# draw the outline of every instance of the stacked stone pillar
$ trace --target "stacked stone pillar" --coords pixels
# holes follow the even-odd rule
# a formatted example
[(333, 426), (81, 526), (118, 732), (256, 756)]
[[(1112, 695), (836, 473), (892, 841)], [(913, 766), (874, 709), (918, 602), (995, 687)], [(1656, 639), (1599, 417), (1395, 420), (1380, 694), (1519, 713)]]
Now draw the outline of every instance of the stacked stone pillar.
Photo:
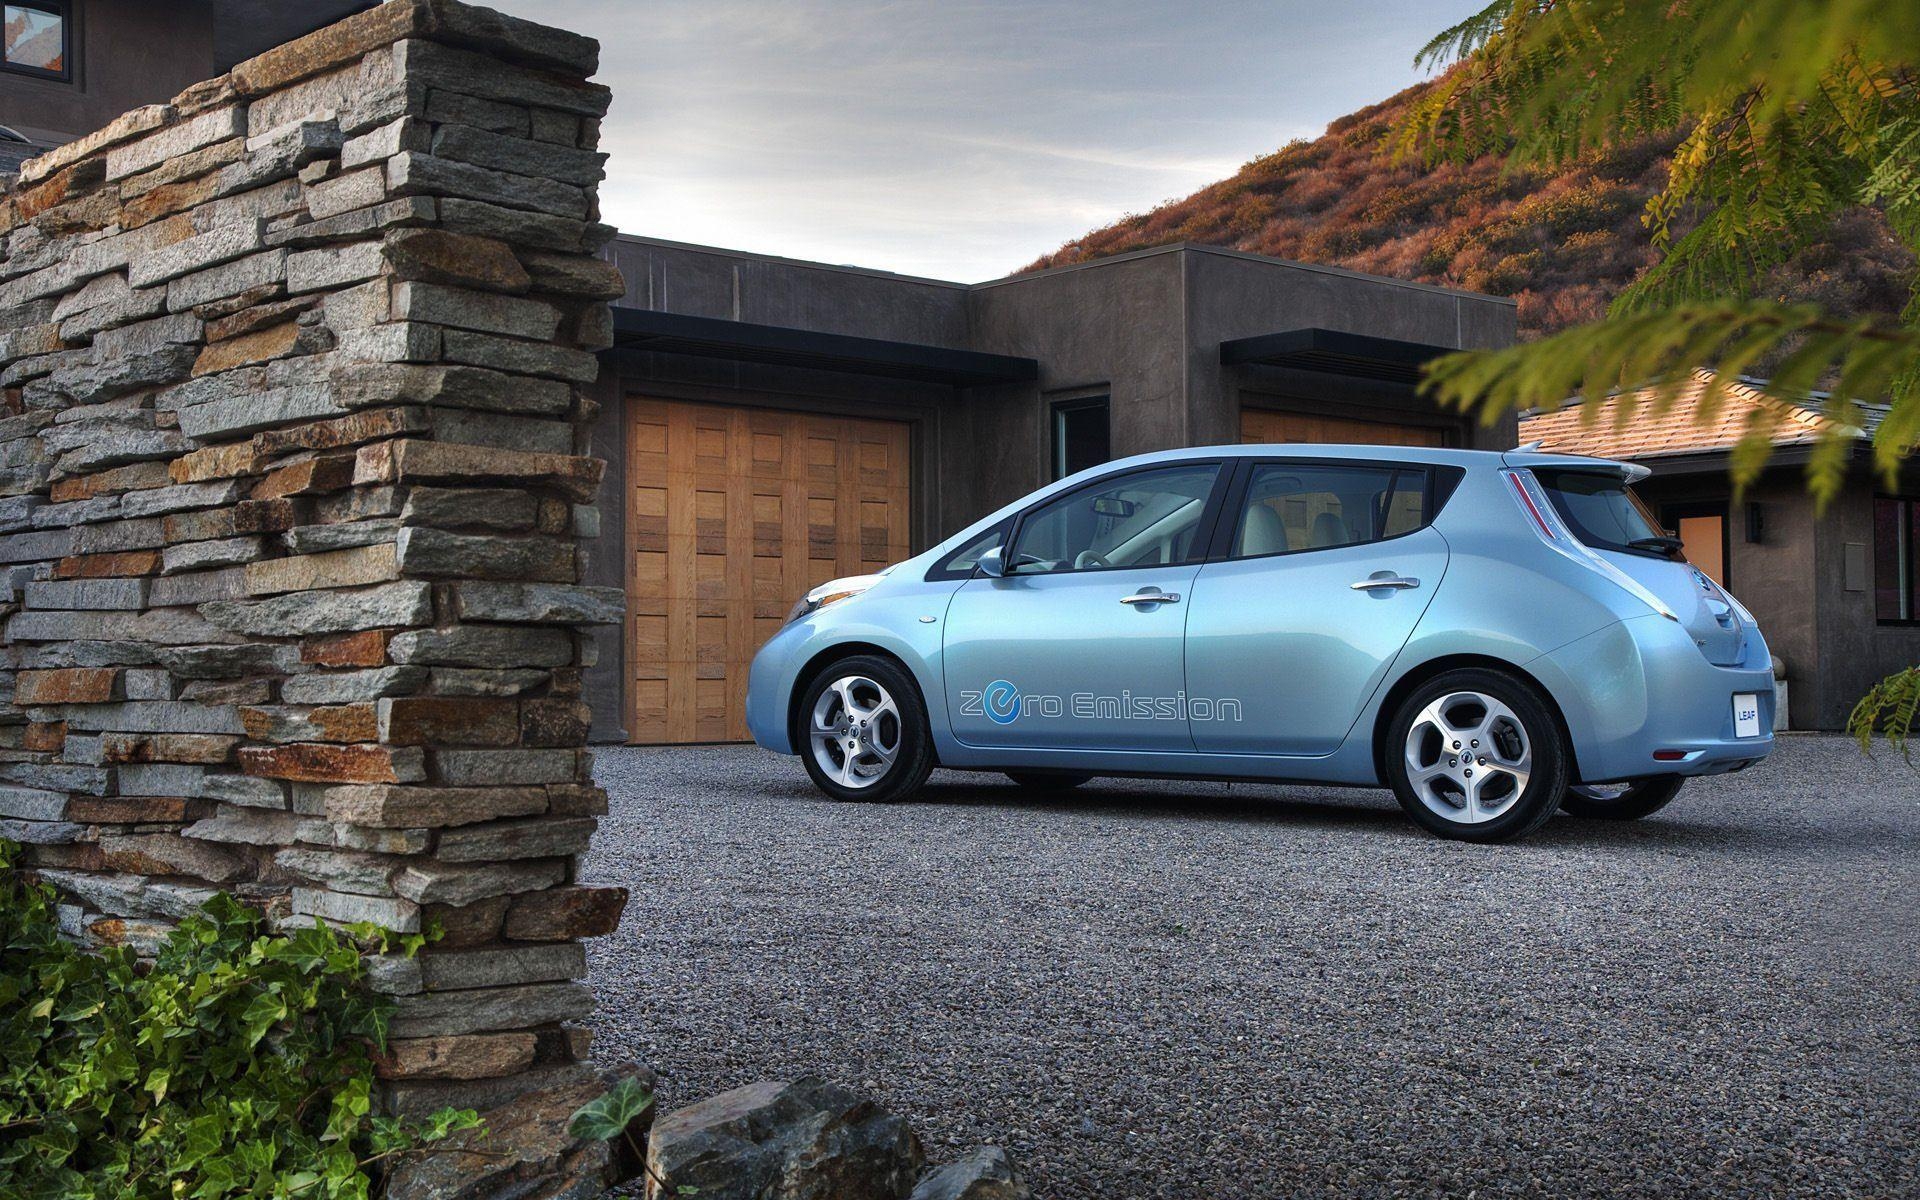
[(597, 221), (598, 125), (608, 103), (592, 40), (444, 0), (390, 0), (28, 163), (0, 206), (0, 591), (6, 708), (0, 715), (0, 835), (27, 844), (26, 865), (64, 892), (67, 930), (78, 939), (145, 946), (217, 890), (233, 891), (283, 921), (363, 922), (441, 935), (418, 959), (380, 959), (375, 979), (400, 999), (387, 1083), (396, 1108), (491, 1104), (535, 1087), (578, 1080), (590, 1003), (581, 938), (610, 930), (626, 894), (577, 883), (578, 862), (606, 802), (591, 780), (581, 671), (592, 663), (591, 626), (620, 620), (620, 590), (581, 586), (602, 466), (583, 443), (619, 276), (594, 253), (612, 232)]

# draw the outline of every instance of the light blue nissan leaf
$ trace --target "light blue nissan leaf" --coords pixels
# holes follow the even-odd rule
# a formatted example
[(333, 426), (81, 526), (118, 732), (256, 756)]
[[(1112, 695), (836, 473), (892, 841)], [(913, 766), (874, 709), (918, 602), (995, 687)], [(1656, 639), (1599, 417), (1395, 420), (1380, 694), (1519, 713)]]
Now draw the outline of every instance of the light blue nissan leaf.
[(1749, 611), (1686, 560), (1629, 489), (1644, 467), (1578, 456), (1366, 446), (1247, 445), (1153, 453), (1082, 471), (997, 512), (926, 553), (871, 576), (836, 580), (812, 590), (752, 662), (746, 721), (760, 746), (799, 756), (816, 785), (835, 799), (888, 801), (913, 795), (935, 766), (1003, 772), (1028, 788), (1070, 788), (1096, 775), (1188, 777), (1390, 787), (1414, 821), (1442, 837), (1499, 842), (1532, 832), (1561, 808), (1583, 816), (1632, 820), (1668, 804), (1687, 777), (1745, 769), (1771, 751), (1775, 698), (1769, 651)]

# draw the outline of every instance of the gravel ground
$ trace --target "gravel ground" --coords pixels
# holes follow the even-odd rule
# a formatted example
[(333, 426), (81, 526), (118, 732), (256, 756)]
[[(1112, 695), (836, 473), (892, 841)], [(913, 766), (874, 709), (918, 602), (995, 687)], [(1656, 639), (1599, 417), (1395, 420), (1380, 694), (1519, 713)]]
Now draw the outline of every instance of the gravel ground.
[(1695, 782), (1660, 816), (1624, 827), (1563, 816), (1519, 846), (1471, 847), (1420, 835), (1383, 792), (1099, 780), (1067, 798), (1025, 795), (998, 777), (941, 772), (922, 801), (895, 807), (832, 804), (813, 792), (797, 762), (743, 747), (603, 751), (597, 773), (613, 797), (588, 873), (636, 892), (621, 930), (594, 945), (600, 1056), (639, 1058), (661, 1071), (667, 1109), (757, 1079), (815, 1073), (866, 1088), (917, 1126), (936, 1161), (983, 1140), (1008, 1146), (1043, 1197), (1662, 1196), (1915, 1197), (1920, 1184), (1920, 776), (1836, 738), (1788, 737), (1770, 761), (1740, 776)]

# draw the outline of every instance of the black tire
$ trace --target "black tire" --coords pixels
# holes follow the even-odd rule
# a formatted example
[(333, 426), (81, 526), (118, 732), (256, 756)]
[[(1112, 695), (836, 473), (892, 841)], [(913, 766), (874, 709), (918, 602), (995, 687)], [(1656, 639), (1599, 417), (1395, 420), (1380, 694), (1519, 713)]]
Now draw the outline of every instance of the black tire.
[[(884, 803), (902, 800), (920, 791), (936, 762), (924, 701), (914, 679), (897, 661), (874, 655), (857, 655), (833, 662), (816, 675), (803, 692), (796, 726), (798, 755), (814, 784), (835, 800)], [(892, 723), (884, 715), (871, 721), (872, 731), (848, 729), (829, 739), (832, 745), (820, 751), (813, 736), (814, 716), (824, 694), (853, 679), (877, 686), (849, 685), (857, 703), (866, 704), (879, 693), (892, 701)], [(838, 766), (846, 762), (844, 737), (883, 747), (891, 736), (896, 752), (884, 772), (876, 772), (872, 782), (851, 786), (841, 779), (858, 777), (861, 763), (879, 758), (871, 749), (863, 748), (855, 754), (855, 771), (830, 774), (820, 761), (821, 753)], [(846, 709), (844, 698), (828, 702), (827, 709)]]
[[(1382, 751), (1387, 781), (1406, 813), (1426, 830), (1444, 838), (1481, 843), (1507, 842), (1531, 834), (1552, 817), (1567, 790), (1570, 757), (1565, 736), (1551, 704), (1534, 686), (1520, 677), (1491, 669), (1471, 668), (1447, 672), (1419, 687), (1401, 703), (1388, 725), (1388, 740)], [(1463, 731), (1459, 741), (1449, 739), (1434, 722), (1420, 720), (1428, 706), (1444, 700), (1447, 719), (1472, 722), (1476, 709), (1473, 696), (1505, 708), (1488, 730)], [(1410, 776), (1409, 749), (1424, 767), (1445, 769), (1417, 790)], [(1469, 802), (1463, 787), (1494, 787), (1485, 802)], [(1525, 787), (1517, 787), (1517, 774), (1506, 768), (1523, 760), (1529, 762)], [(1481, 748), (1468, 732), (1485, 732), (1489, 745)], [(1421, 725), (1419, 745), (1409, 745), (1417, 720)], [(1466, 814), (1491, 810), (1492, 815), (1470, 820)], [(1467, 779), (1477, 768), (1482, 781), (1475, 785)], [(1482, 719), (1493, 710), (1483, 705), (1477, 709)], [(1458, 820), (1435, 809), (1460, 812)]]
[(1037, 791), (1064, 791), (1079, 787), (1093, 778), (1092, 774), (1064, 773), (1026, 772), (1007, 771), (1006, 775), (1015, 784), (1022, 788)]
[(1685, 778), (1677, 774), (1632, 780), (1627, 784), (1625, 790), (1612, 795), (1601, 794), (1598, 789), (1586, 789), (1579, 785), (1570, 786), (1561, 803), (1562, 810), (1581, 818), (1623, 821), (1642, 819), (1659, 811), (1672, 801), (1685, 783)]

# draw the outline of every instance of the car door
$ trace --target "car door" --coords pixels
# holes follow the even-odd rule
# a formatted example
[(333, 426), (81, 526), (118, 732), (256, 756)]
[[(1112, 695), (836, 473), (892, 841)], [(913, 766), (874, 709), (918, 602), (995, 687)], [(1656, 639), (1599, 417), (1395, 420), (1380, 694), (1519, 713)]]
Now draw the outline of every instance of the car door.
[(948, 608), (944, 637), (944, 676), (953, 734), (965, 744), (986, 747), (1074, 749), (1192, 750), (1183, 707), (1183, 645), (1187, 598), (1223, 497), (1221, 464), (1209, 460), (1143, 468), (1105, 477), (1045, 502), (1019, 517), (1002, 558), (1005, 574), (997, 579), (978, 574), (958, 588)]
[(1187, 655), (1189, 706), (1195, 748), (1205, 752), (1314, 756), (1338, 748), (1434, 596), (1448, 562), (1446, 539), (1429, 526), (1441, 469), (1409, 464), (1281, 460), (1250, 462), (1228, 503), (1213, 561), (1199, 570), (1189, 603)]

